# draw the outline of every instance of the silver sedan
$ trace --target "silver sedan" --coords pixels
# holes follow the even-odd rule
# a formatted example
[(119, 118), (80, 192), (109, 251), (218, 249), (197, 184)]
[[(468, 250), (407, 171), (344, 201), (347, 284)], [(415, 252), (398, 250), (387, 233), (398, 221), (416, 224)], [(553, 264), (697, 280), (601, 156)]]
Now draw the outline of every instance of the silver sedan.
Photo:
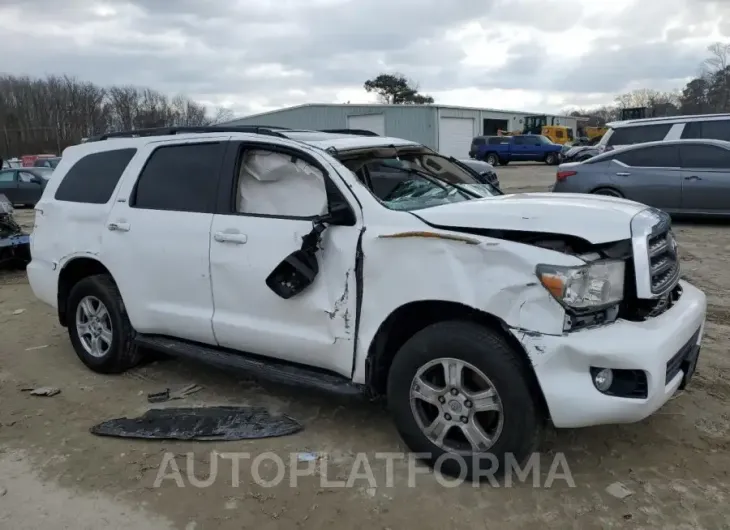
[(607, 152), (583, 162), (564, 163), (558, 166), (553, 193), (586, 193), (626, 198), (673, 213), (709, 216), (730, 216), (730, 142), (719, 140), (675, 140), (638, 144)]

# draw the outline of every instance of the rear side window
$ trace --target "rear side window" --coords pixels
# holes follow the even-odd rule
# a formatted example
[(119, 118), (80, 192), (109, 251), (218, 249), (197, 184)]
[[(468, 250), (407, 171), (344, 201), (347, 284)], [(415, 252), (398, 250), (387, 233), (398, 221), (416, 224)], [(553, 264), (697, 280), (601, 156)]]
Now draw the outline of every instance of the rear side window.
[(490, 137), (488, 143), (491, 145), (504, 144), (509, 143), (509, 139), (504, 137)]
[(110, 200), (113, 192), (123, 173), (136, 152), (134, 148), (123, 149), (106, 151), (87, 155), (78, 160), (70, 169), (63, 178), (55, 194), (55, 199), (61, 201), (97, 204), (105, 204)]
[(713, 120), (711, 121), (701, 121), (689, 122), (685, 124), (681, 137), (684, 139), (714, 139), (730, 141), (730, 120)]
[(612, 134), (608, 140), (607, 145), (611, 146), (620, 145), (629, 145), (648, 142), (664, 140), (672, 125), (673, 124), (656, 124), (654, 125), (647, 125), (628, 127), (622, 127), (614, 129)]
[(683, 145), (680, 152), (681, 154), (682, 167), (697, 169), (730, 169), (730, 151), (720, 147), (703, 145)]
[(160, 147), (153, 152), (141, 173), (135, 188), (131, 202), (132, 207), (147, 209), (209, 213), (214, 211), (219, 173), (226, 144), (219, 143), (188, 144)]
[(667, 145), (665, 146), (653, 146), (634, 149), (624, 152), (617, 152), (614, 158), (632, 167), (680, 167), (679, 148), (675, 145)]

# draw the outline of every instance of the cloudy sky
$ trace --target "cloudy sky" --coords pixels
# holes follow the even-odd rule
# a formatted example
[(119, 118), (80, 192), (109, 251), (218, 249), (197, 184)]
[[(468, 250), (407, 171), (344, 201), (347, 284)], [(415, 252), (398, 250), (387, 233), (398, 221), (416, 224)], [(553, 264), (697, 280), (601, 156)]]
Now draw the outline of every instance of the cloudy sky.
[(730, 40), (730, 0), (195, 0), (0, 0), (0, 73), (22, 75), (69, 74), (101, 84), (132, 84), (151, 87), (170, 94), (183, 93), (210, 106), (229, 106), (238, 116), (306, 102), (369, 102), (375, 99), (362, 89), (363, 82), (381, 72), (398, 71), (418, 81), (422, 91), (435, 97), (437, 103), (537, 111), (556, 111), (569, 105), (586, 106), (611, 102), (615, 94), (642, 87), (666, 90), (680, 87), (698, 72), (709, 42)]

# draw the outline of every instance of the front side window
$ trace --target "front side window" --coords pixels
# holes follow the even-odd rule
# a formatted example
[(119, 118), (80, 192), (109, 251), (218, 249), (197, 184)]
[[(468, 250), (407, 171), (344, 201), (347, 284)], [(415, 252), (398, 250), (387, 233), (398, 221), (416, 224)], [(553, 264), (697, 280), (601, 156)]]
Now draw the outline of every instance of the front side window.
[(241, 214), (262, 215), (280, 217), (314, 217), (326, 213), (328, 205), (324, 173), (317, 167), (302, 158), (286, 153), (262, 149), (243, 150), (240, 160), (236, 202), (236, 211)]
[(730, 169), (730, 151), (717, 146), (703, 145), (683, 145), (680, 150), (682, 167), (694, 169)]

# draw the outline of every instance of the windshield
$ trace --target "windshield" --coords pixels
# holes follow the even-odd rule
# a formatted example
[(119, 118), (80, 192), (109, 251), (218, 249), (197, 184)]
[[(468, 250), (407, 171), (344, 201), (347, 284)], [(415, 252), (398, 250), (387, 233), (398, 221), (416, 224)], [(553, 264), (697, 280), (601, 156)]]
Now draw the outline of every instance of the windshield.
[(538, 135), (538, 140), (539, 138), (540, 143), (545, 144), (551, 144), (553, 143), (550, 139), (545, 136), (541, 135)]
[(499, 195), (501, 193), (489, 184), (481, 182), (471, 171), (438, 154), (418, 152), (410, 154), (403, 154), (396, 158), (370, 158), (365, 160), (359, 159), (345, 163), (381, 202), (385, 206), (390, 209), (411, 211), (456, 202), (460, 202)]

